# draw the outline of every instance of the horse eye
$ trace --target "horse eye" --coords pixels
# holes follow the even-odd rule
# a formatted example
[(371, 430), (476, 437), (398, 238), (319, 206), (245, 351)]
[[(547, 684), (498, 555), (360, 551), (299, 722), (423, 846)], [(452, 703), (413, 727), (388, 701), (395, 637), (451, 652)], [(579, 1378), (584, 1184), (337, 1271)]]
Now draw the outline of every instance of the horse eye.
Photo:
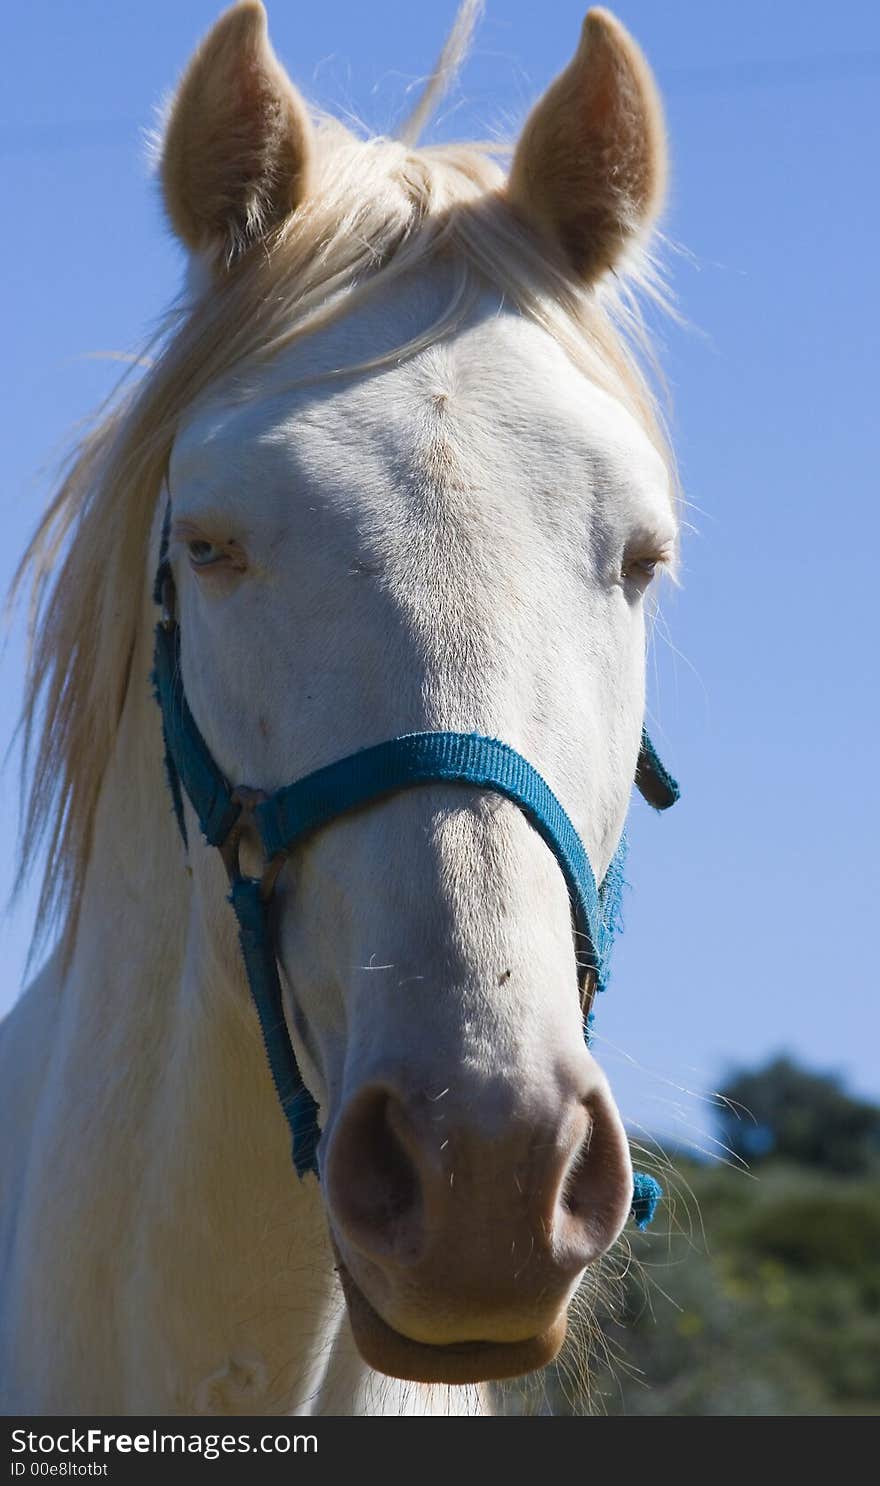
[(661, 561), (657, 558), (641, 558), (628, 560), (624, 565), (622, 571), (623, 578), (646, 584), (651, 582)]
[(187, 543), (187, 548), (192, 565), (196, 567), (207, 567), (220, 560), (224, 555), (224, 551), (206, 540), (193, 540)]

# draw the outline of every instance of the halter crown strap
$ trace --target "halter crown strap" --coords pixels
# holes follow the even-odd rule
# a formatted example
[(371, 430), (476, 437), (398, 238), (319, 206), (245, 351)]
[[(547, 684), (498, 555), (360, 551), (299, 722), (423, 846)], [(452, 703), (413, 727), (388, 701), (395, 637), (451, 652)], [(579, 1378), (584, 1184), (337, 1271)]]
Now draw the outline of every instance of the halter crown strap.
[(678, 783), (663, 765), (649, 736), (643, 727), (635, 777), (635, 783), (646, 802), (659, 811), (666, 810), (676, 803), (680, 797), (680, 788)]
[(198, 817), (200, 829), (207, 843), (218, 848), (224, 844), (240, 814), (240, 808), (224, 775), (215, 762), (193, 718), (184, 695), (180, 678), (180, 650), (179, 629), (176, 623), (169, 626), (161, 624), (156, 627), (153, 680), (156, 694), (162, 712), (167, 768), (179, 827), (186, 845), (186, 831), (179, 786), (184, 789)]

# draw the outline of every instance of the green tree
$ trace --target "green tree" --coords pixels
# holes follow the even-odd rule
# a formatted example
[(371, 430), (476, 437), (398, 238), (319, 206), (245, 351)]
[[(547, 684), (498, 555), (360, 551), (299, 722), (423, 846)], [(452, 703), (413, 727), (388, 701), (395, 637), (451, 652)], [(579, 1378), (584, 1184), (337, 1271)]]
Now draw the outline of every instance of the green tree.
[(781, 1056), (757, 1071), (738, 1071), (721, 1091), (722, 1104), (718, 1115), (721, 1137), (728, 1148), (753, 1168), (768, 1159), (783, 1160), (844, 1175), (867, 1174), (880, 1160), (880, 1108), (847, 1094), (836, 1076), (810, 1072)]

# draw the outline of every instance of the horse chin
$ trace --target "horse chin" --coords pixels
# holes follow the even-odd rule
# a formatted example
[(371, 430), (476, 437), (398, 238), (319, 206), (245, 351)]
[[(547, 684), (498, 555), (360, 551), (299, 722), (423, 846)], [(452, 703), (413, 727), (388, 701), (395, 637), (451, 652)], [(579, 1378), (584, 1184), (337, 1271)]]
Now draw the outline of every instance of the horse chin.
[(395, 1378), (426, 1384), (435, 1383), (458, 1385), (495, 1381), (517, 1377), (544, 1367), (557, 1355), (565, 1339), (567, 1328), (567, 1310), (563, 1310), (551, 1326), (538, 1336), (515, 1342), (474, 1341), (435, 1345), (415, 1340), (396, 1330), (380, 1316), (355, 1281), (347, 1267), (337, 1254), (337, 1270), (344, 1292), (354, 1339), (364, 1361), (375, 1370)]

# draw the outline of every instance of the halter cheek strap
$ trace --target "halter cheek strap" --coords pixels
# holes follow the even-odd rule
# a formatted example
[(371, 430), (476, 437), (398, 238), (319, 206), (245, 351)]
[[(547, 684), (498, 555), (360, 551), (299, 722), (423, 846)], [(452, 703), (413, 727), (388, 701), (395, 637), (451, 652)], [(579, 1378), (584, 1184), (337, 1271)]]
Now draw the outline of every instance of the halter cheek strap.
[[(153, 681), (163, 720), (166, 770), (178, 825), (186, 844), (183, 793), (191, 800), (205, 841), (221, 851), (230, 881), (230, 900), (237, 917), (242, 954), (276, 1092), (291, 1132), (294, 1164), (299, 1177), (317, 1169), (318, 1107), (303, 1083), (285, 1020), (272, 921), (273, 888), (285, 860), (298, 843), (337, 817), (405, 788), (438, 782), (463, 783), (503, 795), (518, 806), (554, 853), (568, 887), (572, 907), (586, 1039), (590, 1040), (593, 995), (607, 984), (611, 948), (618, 922), (626, 844), (623, 836), (601, 885), (597, 886), (586, 849), (563, 806), (537, 770), (509, 744), (475, 733), (427, 732), (402, 735), (350, 755), (308, 775), (267, 797), (256, 791), (231, 786), (213, 758), (189, 710), (181, 680), (179, 627), (176, 620), (173, 578), (167, 558), (167, 517), (155, 596), (164, 611), (156, 633)], [(635, 781), (654, 808), (666, 809), (678, 799), (678, 786), (663, 766), (644, 732)], [(260, 879), (243, 876), (238, 863), (238, 842), (247, 821), (257, 830), (267, 863)], [(662, 1192), (654, 1177), (635, 1173), (632, 1213), (639, 1229), (650, 1223)]]

